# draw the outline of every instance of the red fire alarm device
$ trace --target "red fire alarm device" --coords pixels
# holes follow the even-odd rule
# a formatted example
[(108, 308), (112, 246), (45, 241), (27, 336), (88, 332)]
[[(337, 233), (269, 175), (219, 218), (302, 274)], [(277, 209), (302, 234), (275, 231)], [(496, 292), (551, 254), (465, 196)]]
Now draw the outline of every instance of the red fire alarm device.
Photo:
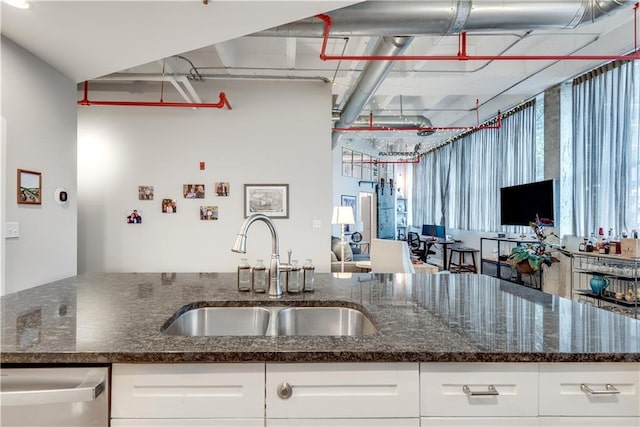
[(200, 162), (200, 170), (205, 170), (205, 162)]

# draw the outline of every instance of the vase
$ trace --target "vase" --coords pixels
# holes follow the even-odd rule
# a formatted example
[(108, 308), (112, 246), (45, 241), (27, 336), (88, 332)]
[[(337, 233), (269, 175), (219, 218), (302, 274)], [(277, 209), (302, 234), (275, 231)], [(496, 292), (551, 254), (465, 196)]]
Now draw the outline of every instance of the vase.
[(606, 278), (600, 275), (594, 275), (590, 280), (589, 284), (593, 292), (598, 295), (601, 295), (606, 288), (607, 288), (609, 284), (609, 280)]

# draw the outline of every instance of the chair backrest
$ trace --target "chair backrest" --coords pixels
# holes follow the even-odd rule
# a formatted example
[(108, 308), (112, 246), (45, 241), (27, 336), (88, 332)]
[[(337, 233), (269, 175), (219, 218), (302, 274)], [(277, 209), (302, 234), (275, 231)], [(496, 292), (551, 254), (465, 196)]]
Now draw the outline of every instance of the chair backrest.
[(371, 271), (374, 273), (414, 273), (415, 270), (411, 262), (409, 248), (406, 241), (401, 241), (381, 239), (372, 239), (370, 251)]
[(420, 247), (421, 241), (418, 233), (414, 232), (408, 232), (407, 237), (408, 244), (411, 250), (412, 249), (419, 249)]

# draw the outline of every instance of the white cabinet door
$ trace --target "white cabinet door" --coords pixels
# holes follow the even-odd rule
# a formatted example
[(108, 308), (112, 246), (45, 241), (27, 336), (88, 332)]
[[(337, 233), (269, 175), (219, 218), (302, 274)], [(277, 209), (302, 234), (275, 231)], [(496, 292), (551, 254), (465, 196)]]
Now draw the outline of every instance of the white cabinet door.
[(420, 427), (420, 421), (418, 418), (412, 419), (390, 419), (386, 418), (374, 419), (352, 419), (268, 419), (265, 427)]
[(260, 363), (247, 364), (114, 364), (112, 372), (112, 418), (176, 419), (209, 418), (264, 418), (264, 364)]
[[(268, 364), (266, 368), (266, 406), (267, 418), (300, 419), (309, 418), (419, 418), (419, 376), (417, 363), (347, 363), (303, 364)], [(283, 387), (291, 392), (287, 399), (279, 396), (278, 389)]]
[(535, 427), (539, 426), (537, 417), (504, 417), (500, 418), (488, 417), (459, 417), (455, 418), (437, 417), (421, 418), (421, 427), (467, 427), (471, 426), (476, 427)]
[(421, 416), (428, 417), (536, 417), (538, 413), (538, 365), (534, 363), (421, 363), (420, 368), (421, 396)]
[(264, 427), (264, 419), (115, 419), (111, 421), (111, 427)]
[(564, 417), (541, 417), (539, 421), (539, 426), (542, 427), (636, 427), (640, 426), (640, 418), (636, 417)]
[(640, 363), (540, 363), (540, 416), (609, 417), (640, 417)]

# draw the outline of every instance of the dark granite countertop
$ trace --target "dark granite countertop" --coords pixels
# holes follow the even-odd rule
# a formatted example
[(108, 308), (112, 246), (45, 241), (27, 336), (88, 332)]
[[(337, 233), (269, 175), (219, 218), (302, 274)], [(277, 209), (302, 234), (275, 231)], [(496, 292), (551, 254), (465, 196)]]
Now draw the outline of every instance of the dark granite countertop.
[[(428, 274), (406, 275), (353, 274), (350, 279), (338, 279), (329, 274), (316, 274), (317, 292), (271, 300), (264, 295), (237, 292), (235, 273), (166, 274), (154, 273), (103, 273), (77, 276), (1, 297), (2, 324), (1, 363), (105, 363), (238, 362), (261, 361), (296, 362), (383, 361), (489, 362), (640, 362), (640, 321), (587, 305), (481, 275), (446, 275)], [(381, 329), (376, 334), (360, 337), (194, 337), (168, 336), (160, 328), (181, 308), (192, 303), (207, 305), (297, 304), (302, 305), (342, 305), (362, 308)]]

